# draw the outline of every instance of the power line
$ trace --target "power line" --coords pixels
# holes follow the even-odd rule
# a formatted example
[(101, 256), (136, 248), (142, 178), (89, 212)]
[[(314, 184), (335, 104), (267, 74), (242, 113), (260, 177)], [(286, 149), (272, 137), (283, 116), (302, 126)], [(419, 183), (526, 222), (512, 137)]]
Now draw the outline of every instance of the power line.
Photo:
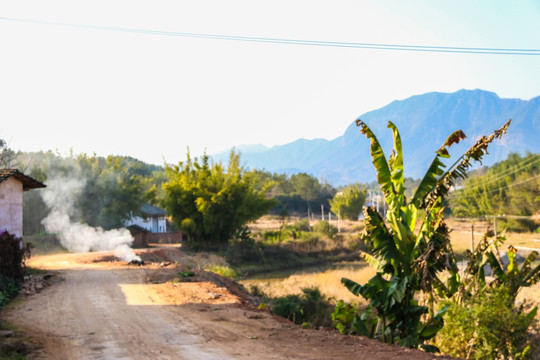
[(327, 47), (352, 48), (362, 49), (404, 51), (421, 52), (450, 53), (473, 54), (498, 55), (513, 55), (540, 56), (540, 49), (487, 48), (477, 47), (430, 46), (424, 45), (409, 45), (378, 43), (364, 43), (310, 40), (279, 38), (251, 37), (241, 36), (182, 32), (165, 31), (133, 28), (125, 28), (102, 26), (53, 22), (15, 18), (10, 18), (0, 17), (0, 20), (18, 22), (69, 27), (106, 31), (125, 32), (151, 35), (202, 38), (206, 39), (264, 43), (297, 45)]
[[(477, 189), (506, 177), (515, 173), (518, 171), (528, 167), (535, 164), (535, 163), (540, 162), (540, 154), (536, 154), (530, 158), (525, 160), (521, 163), (505, 170), (499, 173), (497, 177), (481, 182), (479, 184), (472, 186), (466, 186), (466, 190), (472, 190)], [(459, 190), (465, 190), (464, 188)]]
[(452, 195), (448, 196), (448, 198), (454, 198), (459, 197), (460, 199), (469, 198), (475, 198), (479, 196), (479, 195), (483, 195), (497, 192), (501, 190), (513, 187), (531, 181), (540, 177), (540, 173), (536, 175), (522, 181), (516, 183), (508, 184), (510, 185), (500, 187), (496, 189), (484, 192), (481, 194), (462, 196), (452, 194)]

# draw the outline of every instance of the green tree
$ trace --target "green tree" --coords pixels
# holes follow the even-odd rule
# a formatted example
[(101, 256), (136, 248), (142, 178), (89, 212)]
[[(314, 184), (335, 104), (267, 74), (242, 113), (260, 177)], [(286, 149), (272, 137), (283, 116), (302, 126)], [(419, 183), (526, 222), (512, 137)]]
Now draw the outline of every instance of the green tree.
[(468, 217), (502, 214), (525, 216), (533, 215), (540, 207), (540, 154), (528, 154), (524, 157), (512, 152), (507, 159), (488, 168), (483, 168), (474, 172), (464, 183), (462, 188), (449, 196), (453, 216)]
[(15, 165), (15, 162), (17, 158), (18, 154), (14, 151), (10, 149), (5, 140), (1, 139), (0, 140), (0, 168), (9, 168)]
[[(370, 302), (363, 314), (356, 319), (354, 331), (376, 338), (388, 343), (396, 343), (413, 348), (420, 347), (429, 351), (438, 351), (434, 346), (425, 344), (426, 340), (431, 339), (443, 327), (443, 314), (449, 308), (444, 308), (435, 314), (433, 302), (433, 289), (446, 296), (451, 296), (457, 289), (458, 274), (449, 239), (449, 230), (444, 221), (443, 212), (443, 200), (456, 179), (464, 177), (472, 162), (480, 160), (486, 152), (488, 144), (496, 137), (500, 137), (505, 133), (510, 121), (490, 136), (481, 138), (446, 171), (441, 158), (449, 158), (448, 147), (466, 137), (461, 131), (454, 132), (437, 152), (428, 170), (410, 201), (405, 198), (402, 145), (399, 133), (393, 122), (387, 123), (393, 132), (394, 148), (388, 162), (376, 137), (365, 123), (358, 119), (357, 124), (372, 144), (370, 148), (372, 160), (377, 172), (377, 179), (388, 206), (386, 221), (371, 207), (365, 208), (366, 226), (364, 239), (371, 253), (362, 253), (363, 258), (376, 269), (376, 275), (363, 285), (346, 278), (341, 281), (353, 294), (362, 296)], [(421, 291), (429, 297), (428, 306), (420, 305), (414, 296)], [(450, 276), (445, 285), (438, 276), (442, 271), (449, 271)]]
[[(74, 200), (75, 208), (72, 217), (74, 221), (82, 221), (93, 226), (100, 226), (106, 229), (122, 227), (125, 220), (129, 219), (132, 214), (138, 214), (142, 205), (147, 199), (145, 195), (152, 185), (153, 181), (153, 174), (159, 172), (159, 167), (148, 165), (138, 160), (129, 157), (111, 156), (105, 158), (83, 154), (76, 156), (62, 157), (51, 152), (21, 154), (22, 162), (27, 168), (27, 172), (33, 177), (43, 182), (57, 178), (62, 179), (76, 178), (84, 183), (82, 190)], [(28, 234), (33, 234), (42, 230), (41, 220), (48, 214), (49, 210), (42, 200), (40, 192), (26, 192), (24, 196), (24, 231)]]
[(92, 226), (100, 226), (106, 229), (119, 228), (133, 215), (140, 215), (140, 210), (144, 202), (144, 191), (147, 186), (148, 179), (144, 178), (140, 173), (141, 169), (128, 158), (113, 156), (102, 158), (83, 154), (78, 157), (77, 163), (82, 171), (86, 184), (76, 204), (80, 219)]
[(244, 229), (247, 222), (255, 220), (264, 214), (274, 205), (274, 201), (265, 198), (265, 191), (257, 190), (255, 173), (245, 171), (240, 165), (240, 156), (232, 150), (227, 170), (219, 163), (211, 164), (208, 156), (204, 155), (200, 160), (191, 158), (188, 151), (187, 160), (175, 166), (166, 165), (168, 180), (163, 186), (166, 195), (164, 200), (163, 205), (171, 215), (176, 226), (188, 235), (193, 246), (200, 248), (214, 248), (226, 244), (235, 234)]
[(299, 173), (291, 176), (289, 180), (293, 187), (295, 191), (303, 200), (307, 202), (308, 212), (312, 212), (311, 204), (316, 198), (320, 191), (321, 186), (318, 180), (312, 176), (305, 173)]
[(367, 194), (366, 187), (362, 187), (357, 183), (346, 186), (342, 191), (335, 194), (333, 198), (330, 202), (331, 209), (335, 214), (339, 214), (343, 218), (353, 220), (357, 220), (359, 215), (361, 212), (365, 202)]

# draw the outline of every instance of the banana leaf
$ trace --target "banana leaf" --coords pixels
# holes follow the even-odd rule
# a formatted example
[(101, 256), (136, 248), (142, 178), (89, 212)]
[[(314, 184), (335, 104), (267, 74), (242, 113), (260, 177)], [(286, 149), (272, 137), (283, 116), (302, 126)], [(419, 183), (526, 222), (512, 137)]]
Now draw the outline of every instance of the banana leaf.
[(391, 172), (387, 161), (379, 141), (371, 130), (362, 120), (358, 119), (355, 124), (361, 128), (361, 132), (370, 140), (370, 150), (372, 161), (377, 173), (377, 179), (381, 189), (384, 193), (387, 204), (390, 204), (395, 192), (391, 177)]
[(391, 181), (392, 181), (395, 193), (393, 195), (393, 199), (395, 203), (393, 207), (396, 208), (400, 207), (404, 205), (404, 181), (403, 158), (402, 144), (399, 132), (395, 125), (389, 121), (388, 124), (388, 128), (391, 128), (393, 135), (393, 150), (388, 162), (389, 167), (391, 172)]
[(449, 158), (448, 148), (453, 144), (459, 142), (467, 136), (460, 130), (457, 130), (449, 136), (441, 148), (436, 153), (436, 155), (412, 198), (411, 203), (417, 207), (420, 207), (424, 202), (425, 197), (432, 192), (439, 180), (439, 176), (444, 173), (445, 164), (440, 159), (441, 157), (445, 158)]

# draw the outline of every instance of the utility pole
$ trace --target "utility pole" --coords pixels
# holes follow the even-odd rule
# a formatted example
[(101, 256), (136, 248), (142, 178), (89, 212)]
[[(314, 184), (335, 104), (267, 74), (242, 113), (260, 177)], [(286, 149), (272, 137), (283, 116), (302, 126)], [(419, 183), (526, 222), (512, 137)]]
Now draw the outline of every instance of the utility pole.
[(321, 218), (323, 222), (324, 220), (324, 207), (322, 203), (321, 205)]

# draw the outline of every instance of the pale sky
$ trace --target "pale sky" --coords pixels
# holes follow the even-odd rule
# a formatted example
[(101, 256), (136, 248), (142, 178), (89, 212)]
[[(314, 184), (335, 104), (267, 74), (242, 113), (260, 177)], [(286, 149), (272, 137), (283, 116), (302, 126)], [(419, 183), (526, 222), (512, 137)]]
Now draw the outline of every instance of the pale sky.
[[(241, 144), (279, 145), (301, 138), (334, 138), (340, 136), (356, 117), (396, 100), (431, 91), (450, 92), (465, 88), (493, 91), (502, 97), (528, 99), (540, 95), (540, 55), (493, 55), (384, 50), (235, 41), (177, 36), (182, 33), (337, 42), (540, 50), (540, 1), (418, 1), (218, 0), (66, 0), (0, 0), (0, 135), (13, 149), (26, 151), (51, 150), (132, 156), (151, 163), (175, 162), (184, 159), (188, 145), (195, 156), (206, 150), (210, 154)], [(104, 27), (142, 30), (142, 32), (105, 30)], [(148, 31), (173, 33), (169, 35), (151, 35)], [(87, 27), (46, 24), (38, 22), (91, 26)]]

